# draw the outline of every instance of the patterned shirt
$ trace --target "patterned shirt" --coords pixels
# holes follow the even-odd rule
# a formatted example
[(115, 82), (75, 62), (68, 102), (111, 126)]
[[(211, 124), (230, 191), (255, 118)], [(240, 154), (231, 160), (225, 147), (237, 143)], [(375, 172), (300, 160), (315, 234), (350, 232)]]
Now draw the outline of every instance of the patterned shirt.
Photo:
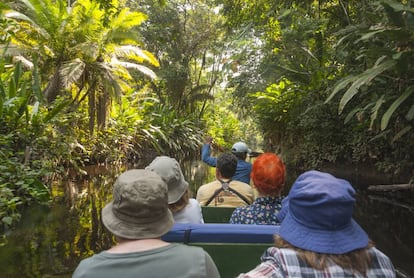
[(251, 278), (268, 277), (273, 278), (288, 277), (324, 278), (334, 277), (336, 278), (355, 277), (370, 277), (395, 278), (396, 276), (395, 270), (389, 258), (380, 251), (374, 247), (368, 250), (371, 256), (372, 260), (371, 268), (367, 271), (366, 276), (361, 275), (358, 273), (352, 273), (350, 270), (344, 269), (332, 262), (327, 264), (329, 265), (323, 270), (318, 270), (306, 265), (304, 261), (299, 258), (294, 250), (283, 248), (269, 247), (264, 253), (261, 258), (262, 263), (252, 270), (247, 273), (243, 273), (238, 276), (238, 278)]
[(230, 219), (230, 224), (247, 224), (270, 225), (275, 225), (280, 223), (276, 217), (281, 208), (282, 197), (275, 197), (268, 196), (264, 197), (257, 197), (253, 204), (245, 207), (240, 207), (236, 208), (232, 215)]

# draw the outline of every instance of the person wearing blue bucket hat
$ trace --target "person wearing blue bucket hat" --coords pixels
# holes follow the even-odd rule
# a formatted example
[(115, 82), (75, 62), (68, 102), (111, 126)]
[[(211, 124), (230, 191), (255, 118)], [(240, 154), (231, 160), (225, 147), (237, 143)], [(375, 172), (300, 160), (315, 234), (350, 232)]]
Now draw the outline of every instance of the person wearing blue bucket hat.
[(347, 180), (337, 178), (328, 173), (312, 170), (300, 175), (294, 183), (284, 203), (281, 218), (282, 222), (279, 230), (279, 234), (275, 236), (275, 246), (267, 249), (261, 258), (262, 263), (252, 270), (246, 273), (240, 274), (238, 278), (255, 277), (392, 277), (396, 277), (394, 266), (389, 258), (374, 246), (374, 244), (362, 228), (352, 217), (355, 200), (355, 190)]

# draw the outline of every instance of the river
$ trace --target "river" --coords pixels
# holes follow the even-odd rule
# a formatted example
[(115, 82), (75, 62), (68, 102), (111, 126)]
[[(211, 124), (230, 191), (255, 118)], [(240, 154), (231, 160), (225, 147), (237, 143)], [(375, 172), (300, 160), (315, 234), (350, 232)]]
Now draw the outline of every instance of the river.
[[(49, 206), (35, 206), (28, 208), (15, 230), (6, 232), (0, 243), (0, 277), (70, 277), (80, 260), (109, 247), (112, 241), (110, 234), (105, 230), (100, 220), (100, 212), (102, 208), (111, 198), (113, 182), (118, 173), (125, 170), (127, 166), (115, 167), (95, 166), (87, 169), (88, 175), (77, 179), (68, 178), (53, 185), (53, 200)], [(379, 249), (389, 256), (398, 270), (398, 277), (414, 277), (414, 212), (411, 207), (399, 205), (393, 205), (389, 195), (373, 195), (361, 189), (365, 186), (352, 182), (357, 191), (357, 203), (354, 217), (357, 221), (368, 233)], [(190, 185), (190, 189), (195, 192), (200, 185), (214, 178), (214, 169), (205, 165), (199, 161), (193, 161), (183, 165), (184, 174)], [(297, 174), (288, 172), (288, 180), (293, 181)]]

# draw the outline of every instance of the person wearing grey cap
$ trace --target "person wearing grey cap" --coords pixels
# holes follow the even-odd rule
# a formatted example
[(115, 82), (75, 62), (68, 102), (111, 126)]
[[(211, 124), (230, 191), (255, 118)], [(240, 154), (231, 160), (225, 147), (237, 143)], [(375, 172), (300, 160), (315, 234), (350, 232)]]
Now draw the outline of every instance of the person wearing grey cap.
[[(252, 164), (246, 160), (247, 154), (251, 152), (246, 143), (242, 142), (237, 142), (232, 145), (231, 153), (237, 157), (237, 166), (236, 171), (232, 179), (238, 181), (248, 184), (250, 184), (250, 176), (252, 168)], [(211, 156), (210, 151), (213, 141), (212, 137), (207, 137), (205, 142), (202, 147), (201, 151), (201, 155), (202, 161), (208, 165), (213, 167), (217, 167), (217, 158)]]
[(172, 277), (220, 277), (216, 265), (210, 256), (202, 248), (163, 241), (161, 237), (168, 232), (175, 222), (168, 206), (168, 190), (167, 185), (160, 176), (153, 171), (146, 169), (133, 169), (122, 173), (117, 179), (113, 188), (113, 200), (102, 209), (102, 221), (104, 225), (115, 237), (117, 244), (108, 249), (83, 260), (79, 263), (73, 274), (72, 278), (91, 277), (101, 278), (118, 277), (128, 278), (137, 277), (143, 278)]
[(188, 183), (185, 179), (179, 164), (176, 159), (166, 156), (158, 156), (145, 168), (157, 173), (165, 181), (168, 186), (168, 199), (169, 207), (174, 216), (175, 223), (187, 223), (204, 224), (201, 207), (198, 201), (193, 198), (189, 198), (189, 194)]

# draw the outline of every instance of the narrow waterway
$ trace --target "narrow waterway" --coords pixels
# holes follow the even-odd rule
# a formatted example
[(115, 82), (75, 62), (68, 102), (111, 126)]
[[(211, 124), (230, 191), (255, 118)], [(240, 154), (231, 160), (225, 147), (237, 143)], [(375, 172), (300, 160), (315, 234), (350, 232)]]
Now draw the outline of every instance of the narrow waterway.
[[(54, 185), (53, 190), (54, 201), (47, 207), (34, 206), (26, 211), (17, 229), (7, 232), (0, 245), (0, 277), (70, 277), (80, 260), (109, 247), (112, 240), (110, 235), (101, 224), (100, 213), (103, 206), (111, 199), (112, 185), (116, 176), (127, 167), (112, 167), (96, 166), (88, 169), (88, 175), (81, 179), (73, 180), (65, 180)], [(357, 203), (354, 217), (367, 232), (381, 250), (390, 257), (400, 273), (398, 277), (414, 277), (414, 212), (410, 207), (392, 204), (393, 200), (388, 196), (371, 195), (363, 189), (363, 185), (353, 184), (357, 190)], [(194, 193), (200, 185), (214, 178), (214, 169), (208, 167), (199, 161), (194, 161), (183, 164), (184, 173), (191, 189)], [(290, 182), (296, 178), (296, 174), (288, 173)]]

